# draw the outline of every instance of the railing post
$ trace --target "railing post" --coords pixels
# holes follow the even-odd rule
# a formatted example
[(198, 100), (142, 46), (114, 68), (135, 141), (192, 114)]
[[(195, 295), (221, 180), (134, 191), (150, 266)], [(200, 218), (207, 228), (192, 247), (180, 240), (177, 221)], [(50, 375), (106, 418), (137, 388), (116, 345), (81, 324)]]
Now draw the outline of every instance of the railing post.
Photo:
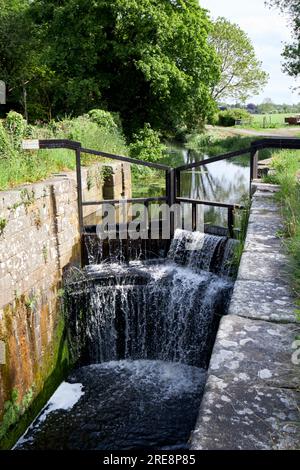
[(234, 238), (234, 208), (233, 206), (229, 206), (228, 209), (228, 229), (230, 238)]
[(192, 203), (192, 231), (195, 232), (197, 228), (197, 205), (196, 203)]
[(79, 226), (81, 238), (84, 230), (83, 217), (83, 208), (82, 204), (83, 200), (82, 191), (82, 185), (81, 164), (81, 150), (80, 148), (76, 148), (75, 153), (76, 151), (76, 164), (77, 186), (77, 192), (78, 212)]
[(181, 193), (181, 172), (176, 169), (175, 168), (176, 184), (176, 189), (175, 187), (176, 193), (176, 197), (180, 197)]
[(250, 171), (251, 173), (251, 181), (252, 183), (253, 179), (257, 179), (258, 175), (258, 151), (257, 147), (252, 145), (251, 148), (251, 153), (250, 151), (251, 159)]
[[(166, 194), (167, 198), (167, 202), (170, 208), (175, 204), (176, 200), (176, 189), (177, 185), (176, 176), (176, 170), (172, 168), (168, 170), (167, 175)], [(170, 210), (170, 238), (172, 239), (174, 235), (175, 227), (175, 221), (174, 212)]]

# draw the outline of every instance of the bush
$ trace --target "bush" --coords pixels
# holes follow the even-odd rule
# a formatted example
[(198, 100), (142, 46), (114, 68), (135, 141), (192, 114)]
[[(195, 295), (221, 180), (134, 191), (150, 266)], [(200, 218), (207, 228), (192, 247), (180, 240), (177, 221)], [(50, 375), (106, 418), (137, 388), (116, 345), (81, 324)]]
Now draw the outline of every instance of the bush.
[(10, 111), (7, 115), (5, 122), (5, 127), (10, 137), (13, 147), (17, 150), (21, 149), (21, 144), (22, 140), (26, 133), (27, 124), (22, 115), (14, 111)]
[(0, 123), (0, 160), (3, 160), (13, 156), (14, 152), (10, 139), (1, 121)]
[(221, 126), (227, 127), (234, 126), (237, 120), (245, 120), (251, 122), (252, 118), (251, 114), (246, 111), (247, 110), (237, 108), (235, 109), (231, 109), (219, 112), (218, 124)]
[(204, 133), (206, 134), (191, 134), (187, 136), (187, 148), (193, 150), (197, 151), (205, 149), (206, 150), (214, 144), (215, 140), (215, 136), (208, 133)]
[(161, 143), (161, 137), (159, 132), (155, 131), (151, 128), (150, 124), (146, 123), (143, 128), (139, 130), (137, 134), (134, 134), (133, 138), (133, 142), (129, 146), (130, 157), (151, 162), (156, 162), (163, 158), (166, 146)]
[(219, 113), (214, 113), (209, 116), (208, 115), (207, 123), (214, 126), (219, 124)]
[(110, 131), (115, 130), (116, 130), (118, 126), (113, 116), (110, 112), (104, 110), (98, 109), (94, 109), (90, 111), (89, 111), (88, 115), (92, 122), (96, 123), (99, 127), (104, 128)]

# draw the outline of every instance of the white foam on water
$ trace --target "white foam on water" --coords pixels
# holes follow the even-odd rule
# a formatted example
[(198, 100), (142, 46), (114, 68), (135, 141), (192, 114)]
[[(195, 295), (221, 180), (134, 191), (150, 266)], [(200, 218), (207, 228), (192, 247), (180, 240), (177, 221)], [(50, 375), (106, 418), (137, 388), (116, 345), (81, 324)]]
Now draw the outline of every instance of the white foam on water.
[(111, 369), (121, 373), (128, 373), (128, 379), (130, 384), (134, 386), (136, 384), (152, 385), (155, 384), (155, 391), (157, 394), (157, 399), (174, 397), (189, 393), (197, 392), (199, 385), (206, 379), (206, 371), (200, 368), (179, 363), (155, 360), (122, 360), (120, 361), (112, 361), (105, 363), (88, 366), (98, 371), (107, 369)]
[(47, 404), (44, 412), (39, 419), (44, 419), (50, 413), (58, 409), (63, 410), (69, 410), (73, 408), (73, 407), (79, 400), (84, 394), (83, 390), (83, 385), (79, 383), (72, 384), (67, 382), (62, 382), (62, 383), (55, 392), (50, 399)]
[(27, 438), (26, 439), (26, 435), (29, 430), (33, 430), (38, 429), (41, 423), (44, 422), (49, 414), (56, 410), (71, 410), (84, 394), (83, 389), (83, 385), (79, 383), (74, 383), (62, 382), (45, 406), (36, 420), (29, 426), (25, 432), (17, 442), (13, 449), (19, 445), (29, 441), (33, 440), (33, 437)]

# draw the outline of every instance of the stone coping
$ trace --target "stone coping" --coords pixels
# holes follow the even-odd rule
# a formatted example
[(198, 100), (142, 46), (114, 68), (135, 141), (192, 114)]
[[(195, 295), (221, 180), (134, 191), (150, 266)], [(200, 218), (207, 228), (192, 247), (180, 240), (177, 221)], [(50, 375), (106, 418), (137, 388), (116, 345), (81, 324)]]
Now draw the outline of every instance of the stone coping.
[(300, 332), (300, 325), (296, 322), (294, 298), (289, 288), (289, 266), (279, 235), (282, 225), (281, 212), (273, 194), (278, 190), (277, 186), (262, 184), (256, 181), (254, 187), (254, 193), (244, 251), (228, 314), (221, 321), (210, 363), (207, 382), (195, 429), (190, 438), (191, 450), (277, 450), (300, 449), (300, 367), (297, 363), (300, 355), (297, 351), (296, 337)]

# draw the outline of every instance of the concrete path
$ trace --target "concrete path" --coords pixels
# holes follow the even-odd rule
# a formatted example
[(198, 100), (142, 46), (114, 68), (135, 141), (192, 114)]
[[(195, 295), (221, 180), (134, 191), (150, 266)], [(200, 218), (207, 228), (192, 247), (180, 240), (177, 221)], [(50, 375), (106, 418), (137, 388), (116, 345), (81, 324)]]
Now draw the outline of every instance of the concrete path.
[(288, 260), (277, 234), (282, 227), (280, 210), (273, 197), (277, 186), (258, 184), (253, 200), (245, 247), (228, 315), (222, 319), (211, 359), (207, 382), (196, 427), (191, 439), (191, 449), (196, 450), (247, 450), (300, 449), (300, 345), (295, 340), (300, 331), (300, 325), (296, 323), (294, 299), (289, 288)]

